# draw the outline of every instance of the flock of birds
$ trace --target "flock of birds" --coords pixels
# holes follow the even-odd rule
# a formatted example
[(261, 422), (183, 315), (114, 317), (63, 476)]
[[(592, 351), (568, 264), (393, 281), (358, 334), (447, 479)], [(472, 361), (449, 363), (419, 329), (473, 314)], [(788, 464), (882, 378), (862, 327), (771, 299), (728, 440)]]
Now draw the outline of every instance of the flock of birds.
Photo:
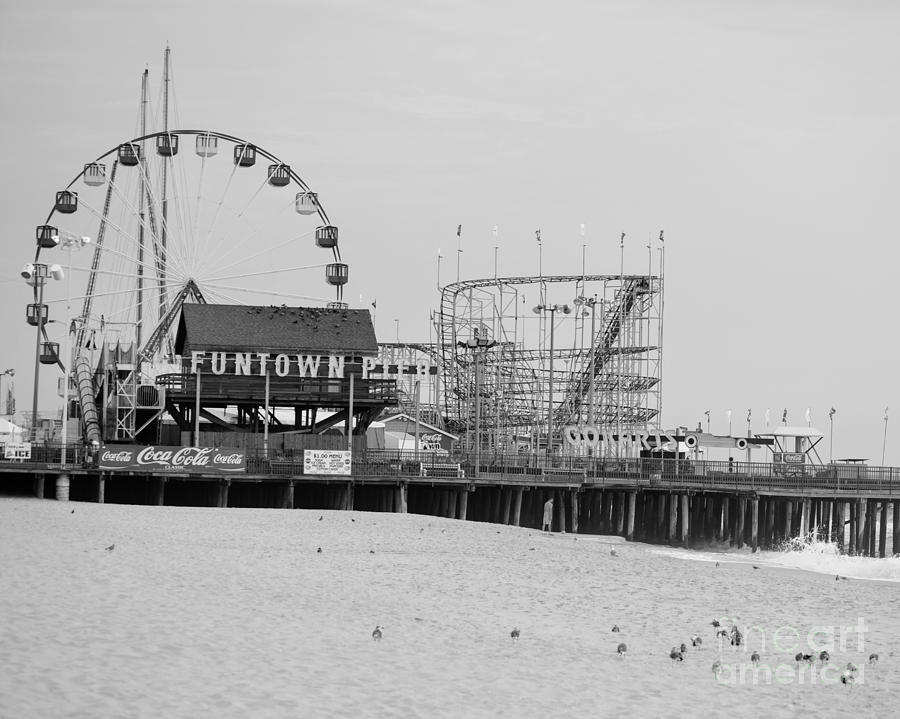
[[(735, 624), (729, 630), (723, 627), (720, 622), (714, 619), (710, 624), (716, 631), (716, 639), (730, 642), (731, 646), (737, 647), (743, 645), (743, 634)], [(812, 664), (818, 661), (822, 667), (831, 660), (828, 650), (823, 650), (817, 655), (799, 652), (795, 656), (795, 661), (799, 667), (801, 662)], [(840, 682), (846, 686), (851, 686), (855, 683), (858, 668), (852, 661), (847, 664), (840, 677)], [(669, 654), (670, 659), (674, 662), (684, 661), (688, 648), (686, 643), (681, 643), (680, 646), (673, 646)], [(723, 670), (723, 664), (720, 657), (712, 663), (712, 672), (717, 679)], [(703, 640), (699, 633), (695, 633), (690, 637), (691, 647), (696, 648), (702, 647)], [(377, 625), (372, 633), (373, 640), (378, 641), (382, 640), (384, 627)], [(615, 650), (620, 657), (624, 657), (628, 650), (626, 642), (620, 642)], [(761, 657), (758, 651), (752, 651), (750, 658), (751, 663), (755, 666), (759, 664)], [(879, 654), (871, 653), (868, 658), (868, 664), (874, 667), (879, 662)], [(517, 641), (522, 633), (518, 627), (514, 627), (510, 632), (510, 638)], [(620, 633), (622, 629), (617, 625), (612, 625), (611, 633)]]

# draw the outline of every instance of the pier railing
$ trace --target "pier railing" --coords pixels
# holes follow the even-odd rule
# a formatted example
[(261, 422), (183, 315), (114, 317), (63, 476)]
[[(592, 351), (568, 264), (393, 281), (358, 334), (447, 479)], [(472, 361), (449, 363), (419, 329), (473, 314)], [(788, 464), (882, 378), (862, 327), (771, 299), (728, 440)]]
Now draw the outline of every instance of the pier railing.
[[(426, 452), (371, 449), (352, 453), (352, 476), (356, 478), (420, 478), (426, 481), (461, 481), (480, 483), (555, 483), (588, 487), (631, 486), (638, 488), (699, 490), (726, 489), (737, 491), (764, 491), (836, 493), (865, 492), (887, 497), (900, 494), (900, 468), (835, 463), (825, 465), (724, 461), (697, 461), (685, 459), (579, 457), (541, 454), (510, 454), (482, 453), (476, 458), (472, 452)], [(0, 469), (14, 471), (18, 468), (29, 471), (96, 470), (95, 456), (80, 444), (68, 444), (63, 467), (61, 445), (34, 443), (30, 459), (4, 460), (0, 449)], [(261, 450), (251, 450), (246, 457), (247, 475), (299, 478), (304, 474), (303, 452), (263, 454)]]

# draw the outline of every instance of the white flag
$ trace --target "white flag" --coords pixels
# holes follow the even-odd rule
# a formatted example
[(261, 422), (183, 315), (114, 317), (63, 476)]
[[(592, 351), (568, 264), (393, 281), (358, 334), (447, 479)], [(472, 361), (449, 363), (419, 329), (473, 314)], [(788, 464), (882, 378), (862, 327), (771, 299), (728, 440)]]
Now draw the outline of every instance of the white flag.
[(765, 413), (765, 426), (768, 428), (770, 420), (770, 412), (769, 408), (766, 408)]
[(810, 408), (807, 408), (805, 414), (805, 418), (807, 422), (808, 426), (810, 424), (811, 420), (811, 416), (810, 412), (811, 412)]

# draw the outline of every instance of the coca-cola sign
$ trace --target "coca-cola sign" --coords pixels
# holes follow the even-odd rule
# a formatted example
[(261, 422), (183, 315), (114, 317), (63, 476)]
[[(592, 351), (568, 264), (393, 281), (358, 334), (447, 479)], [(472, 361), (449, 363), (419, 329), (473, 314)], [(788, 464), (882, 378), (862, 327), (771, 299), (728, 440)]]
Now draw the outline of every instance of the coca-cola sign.
[(122, 470), (141, 471), (149, 473), (234, 473), (246, 471), (246, 457), (244, 452), (229, 448), (216, 448), (200, 447), (115, 445), (117, 446), (103, 446), (100, 451), (98, 467), (103, 470)]

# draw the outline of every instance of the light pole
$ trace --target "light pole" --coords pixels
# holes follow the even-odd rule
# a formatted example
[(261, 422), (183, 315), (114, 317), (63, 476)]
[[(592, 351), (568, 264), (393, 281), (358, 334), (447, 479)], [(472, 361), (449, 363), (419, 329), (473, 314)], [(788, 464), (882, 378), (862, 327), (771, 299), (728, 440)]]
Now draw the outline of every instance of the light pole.
[(547, 452), (548, 458), (552, 453), (553, 417), (553, 393), (554, 371), (554, 327), (555, 313), (560, 310), (565, 314), (571, 313), (571, 307), (566, 304), (561, 305), (557, 304), (549, 305), (539, 304), (532, 309), (535, 314), (550, 313), (550, 357), (549, 374), (548, 399), (547, 422), (548, 429), (547, 444)]
[(888, 408), (886, 405), (883, 419), (884, 421), (884, 429), (883, 442), (882, 455), (881, 466), (884, 466), (885, 459), (886, 441), (887, 436), (888, 414)]
[(833, 420), (834, 414), (836, 413), (836, 409), (832, 407), (829, 412), (830, 431), (829, 446), (829, 464), (833, 464), (833, 427), (834, 429)]
[(576, 306), (587, 305), (591, 308), (591, 333), (589, 367), (590, 376), (589, 393), (588, 424), (593, 426), (594, 422), (594, 388), (596, 375), (595, 362), (596, 351), (595, 342), (596, 335), (595, 320), (596, 316), (595, 312), (595, 308), (598, 303), (596, 295), (589, 297), (579, 296), (572, 301)]
[(481, 423), (481, 366), (484, 352), (497, 345), (497, 341), (480, 338), (473, 338), (463, 342), (457, 342), (458, 346), (471, 350), (473, 353), (475, 364), (475, 438), (474, 473), (475, 477), (479, 477), (480, 471)]
[(62, 432), (61, 464), (65, 466), (67, 458), (69, 391), (69, 375), (71, 371), (71, 341), (72, 327), (70, 327), (71, 298), (70, 287), (72, 256), (73, 249), (79, 249), (90, 243), (91, 239), (85, 236), (68, 236), (62, 239), (61, 244), (68, 252), (68, 273), (66, 277), (66, 290), (67, 294), (66, 309), (66, 338), (64, 354), (65, 360), (63, 368), (64, 386), (64, 398)]

